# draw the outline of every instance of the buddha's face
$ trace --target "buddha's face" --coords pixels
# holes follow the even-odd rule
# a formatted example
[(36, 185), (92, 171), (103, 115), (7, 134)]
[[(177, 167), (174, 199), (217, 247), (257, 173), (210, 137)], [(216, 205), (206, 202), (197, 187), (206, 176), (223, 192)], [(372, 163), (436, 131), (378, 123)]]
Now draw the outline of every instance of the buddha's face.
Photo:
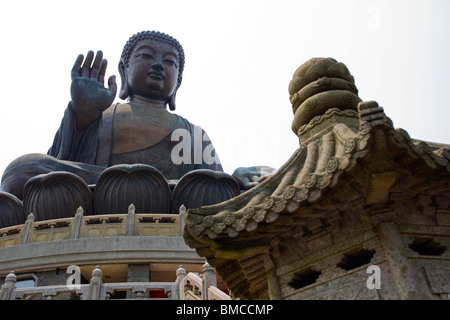
[(147, 98), (156, 99), (167, 101), (174, 93), (179, 85), (178, 81), (179, 69), (179, 58), (177, 49), (167, 43), (149, 39), (145, 39), (139, 41), (132, 51), (129, 61), (129, 66), (126, 70), (130, 92), (130, 96), (137, 95), (142, 96)]

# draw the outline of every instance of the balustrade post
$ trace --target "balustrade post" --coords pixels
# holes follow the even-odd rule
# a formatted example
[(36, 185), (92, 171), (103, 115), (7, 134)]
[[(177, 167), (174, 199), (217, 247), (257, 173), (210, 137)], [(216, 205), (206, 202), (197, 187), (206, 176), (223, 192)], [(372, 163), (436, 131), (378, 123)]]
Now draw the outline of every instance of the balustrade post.
[(186, 269), (181, 265), (180, 265), (176, 272), (176, 277), (177, 290), (173, 293), (177, 294), (177, 297), (173, 297), (174, 300), (182, 300), (184, 296), (184, 283), (182, 286), (183, 281), (186, 276)]
[(181, 236), (183, 236), (184, 228), (185, 224), (186, 208), (184, 205), (181, 205), (179, 209), (179, 229), (180, 227), (179, 234)]
[(93, 270), (92, 275), (92, 277), (90, 281), (89, 288), (88, 300), (100, 300), (101, 296), (102, 282), (102, 272), (99, 266), (98, 266)]
[(12, 271), (5, 277), (5, 282), (2, 286), (0, 290), (0, 300), (15, 300), (16, 296), (16, 282), (17, 278), (13, 271)]
[(217, 282), (216, 275), (214, 271), (214, 269), (206, 260), (203, 266), (202, 270), (203, 274), (202, 281), (202, 292), (203, 300), (207, 300), (209, 299), (208, 294), (208, 288), (211, 286), (217, 287)]
[(129, 205), (128, 209), (127, 220), (127, 224), (126, 235), (129, 236), (133, 236), (134, 234), (135, 215), (135, 207), (133, 203)]
[(72, 239), (79, 239), (79, 237), (81, 230), (82, 220), (84, 213), (84, 211), (82, 207), (80, 206), (76, 211), (73, 221), (72, 228)]
[(27, 244), (30, 232), (34, 223), (35, 219), (35, 215), (32, 213), (31, 212), (28, 216), (26, 221), (25, 222), (21, 239), (21, 244)]

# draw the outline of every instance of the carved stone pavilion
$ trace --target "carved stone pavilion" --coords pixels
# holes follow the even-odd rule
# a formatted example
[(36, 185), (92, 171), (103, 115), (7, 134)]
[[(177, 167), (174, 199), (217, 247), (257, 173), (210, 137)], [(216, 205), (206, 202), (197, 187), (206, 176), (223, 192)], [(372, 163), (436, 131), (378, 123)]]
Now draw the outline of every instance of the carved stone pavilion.
[[(61, 179), (58, 172), (31, 181), (26, 187), (31, 190), (35, 185), (49, 192), (43, 199), (53, 199), (59, 209), (45, 209), (39, 197), (22, 201), (10, 194), (0, 192), (0, 217), (3, 226), (0, 230), (0, 299), (191, 299), (450, 299), (450, 146), (411, 139), (405, 130), (397, 129), (375, 101), (364, 102), (359, 98), (354, 79), (343, 64), (329, 58), (313, 58), (297, 69), (289, 87), (294, 116), (292, 129), (299, 139), (299, 147), (284, 165), (250, 190), (237, 190), (233, 180), (224, 175), (226, 183), (216, 184), (218, 177), (203, 173), (190, 175), (176, 186), (169, 185), (151, 168), (137, 164), (124, 167), (110, 175), (108, 169), (97, 185), (88, 185), (76, 177)], [(144, 181), (147, 176), (151, 182), (148, 192), (140, 204), (128, 204), (128, 210), (121, 209), (128, 198), (120, 192), (106, 198), (103, 193), (126, 181), (131, 188)], [(212, 193), (220, 187), (225, 196), (200, 207), (198, 193)], [(68, 273), (74, 266), (80, 268), (81, 282), (76, 289), (67, 285)], [(66, 187), (69, 182), (77, 192), (71, 201), (58, 195), (58, 190)], [(203, 179), (202, 189), (194, 189), (196, 179)], [(137, 206), (148, 208), (148, 212), (136, 211)], [(54, 188), (43, 188), (50, 179)], [(82, 205), (74, 206), (80, 201), (87, 201)]]
[(227, 201), (212, 206), (188, 210), (184, 237), (187, 244), (208, 260), (226, 282), (233, 297), (247, 299), (449, 299), (450, 285), (450, 146), (411, 139), (405, 130), (395, 129), (392, 122), (376, 102), (360, 102), (352, 77), (332, 59), (311, 59), (296, 71), (290, 85), (290, 91), (294, 114), (292, 129), (299, 136), (300, 147), (278, 171), (256, 187)]

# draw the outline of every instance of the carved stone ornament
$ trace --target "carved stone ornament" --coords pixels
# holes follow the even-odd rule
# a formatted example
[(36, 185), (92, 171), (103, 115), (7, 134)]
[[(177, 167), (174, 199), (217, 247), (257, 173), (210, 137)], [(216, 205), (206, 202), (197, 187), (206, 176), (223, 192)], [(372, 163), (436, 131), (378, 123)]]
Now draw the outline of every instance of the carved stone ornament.
[[(361, 208), (377, 208), (376, 204), (396, 203), (393, 196), (421, 192), (421, 186), (427, 185), (426, 191), (439, 194), (447, 190), (450, 177), (450, 146), (413, 141), (404, 130), (395, 130), (392, 123), (375, 101), (361, 102), (353, 78), (343, 64), (329, 58), (313, 58), (297, 69), (289, 87), (290, 97), (294, 114), (292, 129), (299, 138), (300, 146), (282, 167), (260, 184), (240, 195), (213, 206), (187, 210), (184, 238), (188, 245), (207, 258), (227, 282), (234, 297), (253, 299), (281, 298), (282, 292), (277, 292), (277, 275), (271, 275), (274, 264), (277, 269), (274, 273), (284, 274), (283, 267), (289, 267), (285, 263), (303, 263), (298, 252), (317, 252), (348, 236), (355, 227), (356, 219), (345, 220), (340, 218), (348, 215), (347, 211), (354, 212), (359, 217), (365, 214), (364, 209), (357, 209), (356, 203), (360, 203)], [(392, 211), (372, 213), (370, 218), (361, 218), (360, 225), (392, 217)], [(262, 255), (274, 261), (257, 268), (247, 262)], [(431, 205), (425, 205), (420, 210), (434, 210)], [(208, 227), (200, 220), (208, 216)], [(341, 230), (346, 222), (352, 229)], [(361, 296), (365, 291), (358, 291), (356, 296)], [(448, 191), (442, 197), (448, 199)], [(337, 210), (342, 211), (336, 219)], [(405, 208), (400, 201), (398, 207)], [(428, 183), (429, 179), (433, 179), (433, 184)], [(274, 244), (279, 238), (279, 244)]]

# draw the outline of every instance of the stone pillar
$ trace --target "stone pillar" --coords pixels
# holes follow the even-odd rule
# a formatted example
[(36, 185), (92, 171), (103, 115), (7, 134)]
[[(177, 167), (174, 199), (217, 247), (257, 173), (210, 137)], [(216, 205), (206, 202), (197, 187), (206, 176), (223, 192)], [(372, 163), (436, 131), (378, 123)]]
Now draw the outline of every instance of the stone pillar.
[(202, 283), (203, 298), (204, 300), (208, 300), (209, 299), (208, 294), (208, 288), (211, 286), (217, 286), (217, 281), (214, 269), (210, 264), (206, 261), (202, 269), (203, 274)]
[[(150, 271), (149, 264), (128, 264), (128, 269), (127, 282), (150, 282)], [(131, 292), (127, 292), (127, 298), (135, 298), (135, 295)], [(145, 297), (149, 297), (150, 293), (151, 292), (146, 292)]]
[(149, 264), (128, 264), (128, 269), (127, 282), (150, 282), (150, 269)]
[(175, 298), (172, 299), (176, 300), (180, 300), (183, 298), (184, 294), (184, 286), (181, 286), (181, 284), (186, 276), (187, 273), (185, 268), (181, 265), (180, 265), (176, 272), (176, 277), (177, 291), (175, 294), (179, 295)]
[[(264, 258), (264, 262), (266, 271), (267, 280), (269, 295), (269, 299), (272, 300), (281, 300), (282, 298), (282, 293), (278, 277), (276, 273), (276, 269), (273, 261), (269, 254), (265, 254)], [(278, 243), (278, 240), (274, 240), (272, 241), (277, 241)]]
[(182, 238), (184, 231), (185, 222), (186, 212), (186, 207), (183, 205), (181, 205), (179, 209), (179, 225), (180, 231), (179, 229), (179, 234)]
[(21, 244), (27, 244), (28, 240), (29, 234), (31, 230), (35, 220), (35, 215), (32, 213), (31, 212), (28, 216), (26, 221), (25, 222), (24, 227), (22, 231)]
[(416, 276), (413, 267), (406, 257), (405, 252), (404, 245), (398, 230), (396, 224), (392, 222), (382, 222), (377, 226), (376, 230), (382, 245), (388, 264), (399, 298), (403, 300), (411, 300), (421, 299), (421, 295), (415, 280)]
[(80, 234), (83, 216), (84, 215), (84, 211), (82, 207), (80, 206), (76, 211), (73, 221), (72, 228), (72, 239), (78, 239)]
[(102, 282), (102, 272), (99, 266), (98, 266), (93, 270), (92, 275), (92, 277), (90, 281), (88, 297), (88, 300), (99, 300), (103, 297), (101, 297)]
[(5, 280), (5, 282), (2, 286), (0, 290), (0, 300), (15, 300), (15, 296), (16, 284), (17, 277), (12, 270), (7, 276)]
[(267, 271), (267, 280), (269, 292), (269, 299), (272, 300), (280, 300), (282, 299), (282, 295), (278, 277), (276, 274), (276, 272), (275, 268), (272, 268)]
[(134, 204), (130, 204), (128, 208), (127, 220), (127, 224), (126, 235), (129, 236), (133, 236), (134, 234), (135, 215), (135, 208)]
[(181, 283), (184, 278), (185, 278), (187, 273), (185, 268), (183, 267), (185, 266), (180, 265), (176, 272), (176, 283), (179, 284)]

